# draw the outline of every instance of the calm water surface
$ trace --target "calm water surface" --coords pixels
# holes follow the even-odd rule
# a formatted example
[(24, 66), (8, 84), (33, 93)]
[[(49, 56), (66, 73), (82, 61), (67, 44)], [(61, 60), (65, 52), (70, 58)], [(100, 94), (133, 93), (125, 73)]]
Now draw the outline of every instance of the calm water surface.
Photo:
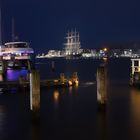
[[(80, 83), (78, 87), (62, 88), (41, 89), (41, 94), (40, 125), (33, 125), (31, 122), (29, 106), (29, 92), (27, 91), (23, 92), (14, 90), (11, 92), (4, 92), (0, 91), (0, 140), (40, 140), (38, 139), (47, 140), (94, 140), (140, 140), (140, 91), (137, 91), (129, 87), (130, 70), (131, 66), (131, 61), (127, 59), (116, 59), (107, 61), (108, 77), (108, 99), (107, 106), (105, 111), (97, 111), (96, 92), (96, 87), (95, 76), (97, 67), (102, 63), (102, 61), (89, 59), (87, 60), (65, 60), (61, 59), (51, 60), (45, 60), (37, 60), (37, 67), (40, 71), (41, 79), (48, 79), (60, 77), (59, 76), (60, 73), (64, 73), (66, 77), (70, 77), (74, 71), (78, 72)], [(17, 71), (8, 70), (7, 75), (7, 80), (17, 80), (19, 75), (25, 76), (27, 72), (26, 70)], [(51, 65), (53, 60), (55, 64), (55, 70), (52, 72)]]

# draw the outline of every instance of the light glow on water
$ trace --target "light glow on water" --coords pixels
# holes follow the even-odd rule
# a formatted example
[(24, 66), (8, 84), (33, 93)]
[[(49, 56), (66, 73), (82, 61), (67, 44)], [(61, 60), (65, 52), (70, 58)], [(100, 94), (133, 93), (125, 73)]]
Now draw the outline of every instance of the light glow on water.
[(55, 104), (58, 104), (59, 98), (59, 94), (58, 90), (55, 90), (53, 94), (53, 97)]
[(20, 70), (18, 70), (8, 69), (7, 72), (7, 80), (10, 81), (17, 81), (18, 80), (20, 76), (26, 77), (28, 72), (28, 71), (24, 69)]

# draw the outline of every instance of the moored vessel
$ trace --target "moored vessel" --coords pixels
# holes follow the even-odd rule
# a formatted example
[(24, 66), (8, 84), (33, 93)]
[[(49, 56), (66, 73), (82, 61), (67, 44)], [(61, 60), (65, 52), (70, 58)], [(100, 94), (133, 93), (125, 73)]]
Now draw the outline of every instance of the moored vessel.
[(32, 60), (33, 54), (34, 56), (34, 51), (29, 45), (29, 43), (25, 42), (7, 42), (9, 43), (5, 43), (3, 48), (1, 50), (1, 57), (3, 62), (4, 60), (7, 64), (7, 67), (12, 68), (19, 68), (27, 66), (27, 62), (28, 60)]
[(78, 33), (75, 29), (75, 31), (68, 32), (66, 38), (65, 36), (66, 42), (65, 44), (64, 42), (64, 47), (65, 45), (64, 50), (66, 58), (68, 56), (73, 56), (78, 57), (82, 55), (82, 51), (81, 47), (80, 38), (79, 31)]

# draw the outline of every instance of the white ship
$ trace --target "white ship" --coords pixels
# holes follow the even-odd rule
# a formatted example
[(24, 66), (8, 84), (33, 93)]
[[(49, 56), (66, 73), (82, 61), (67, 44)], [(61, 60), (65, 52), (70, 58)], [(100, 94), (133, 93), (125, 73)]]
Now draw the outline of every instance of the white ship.
[(7, 42), (9, 43), (5, 43), (3, 48), (1, 48), (1, 56), (2, 60), (7, 62), (7, 67), (10, 68), (16, 68), (27, 67), (27, 61), (30, 60), (32, 61), (34, 53), (33, 47), (32, 49), (27, 42)]
[(14, 60), (12, 59), (17, 60), (27, 60), (32, 58), (30, 58), (31, 56), (34, 52), (32, 48), (30, 48), (28, 43), (26, 42), (7, 42), (9, 43), (5, 43), (4, 48), (3, 46), (1, 53), (4, 61), (5, 60)]
[(65, 56), (78, 56), (79, 55), (80, 56), (82, 51), (81, 46), (79, 32), (78, 33), (75, 29), (75, 31), (72, 31), (67, 33), (67, 37), (65, 37), (66, 41), (66, 43), (64, 43), (64, 44), (65, 48), (64, 46)]

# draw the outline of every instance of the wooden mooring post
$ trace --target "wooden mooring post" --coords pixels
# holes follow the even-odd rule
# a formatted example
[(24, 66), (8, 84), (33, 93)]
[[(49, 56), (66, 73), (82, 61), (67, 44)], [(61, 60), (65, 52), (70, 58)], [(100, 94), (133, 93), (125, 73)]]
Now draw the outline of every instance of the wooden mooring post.
[(107, 100), (107, 71), (105, 66), (103, 65), (101, 66), (97, 69), (97, 78), (96, 76), (97, 80), (97, 97), (98, 107), (101, 108), (105, 108), (105, 107)]
[(61, 84), (64, 84), (65, 82), (65, 77), (64, 73), (61, 73), (60, 76), (60, 80)]
[(1, 59), (0, 62), (0, 74), (4, 75), (2, 76), (5, 77), (6, 73), (6, 62)]
[(40, 111), (40, 76), (38, 71), (36, 70), (31, 70), (30, 75), (30, 109), (32, 112), (32, 119), (34, 120), (38, 120), (40, 116), (39, 109)]

